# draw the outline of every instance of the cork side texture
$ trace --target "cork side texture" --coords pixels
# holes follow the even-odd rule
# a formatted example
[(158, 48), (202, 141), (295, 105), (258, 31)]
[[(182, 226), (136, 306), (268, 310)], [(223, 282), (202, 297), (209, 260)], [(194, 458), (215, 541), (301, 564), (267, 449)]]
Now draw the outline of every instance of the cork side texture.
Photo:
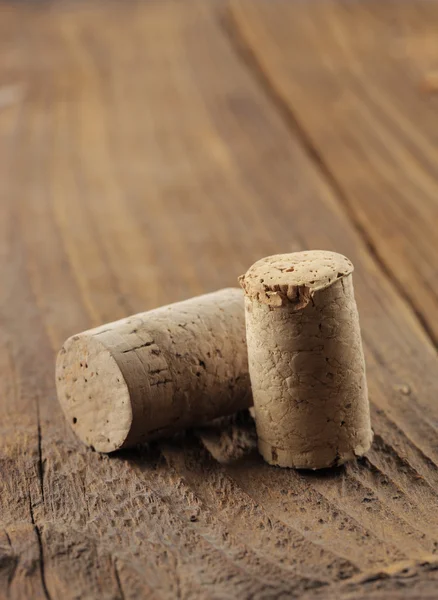
[(245, 300), (249, 364), (260, 453), (271, 464), (288, 467), (316, 469), (338, 465), (365, 453), (371, 445), (372, 437), (364, 360), (357, 308), (354, 296), (352, 277), (353, 265), (344, 257), (335, 253), (316, 251), (270, 257), (255, 264), (241, 280), (246, 294)]
[(252, 404), (246, 346), (243, 295), (240, 289), (229, 288), (120, 320), (69, 338), (59, 353), (56, 371), (58, 397), (68, 421), (81, 440), (99, 451), (109, 452), (173, 433), (186, 427), (198, 425), (217, 417), (227, 415)]

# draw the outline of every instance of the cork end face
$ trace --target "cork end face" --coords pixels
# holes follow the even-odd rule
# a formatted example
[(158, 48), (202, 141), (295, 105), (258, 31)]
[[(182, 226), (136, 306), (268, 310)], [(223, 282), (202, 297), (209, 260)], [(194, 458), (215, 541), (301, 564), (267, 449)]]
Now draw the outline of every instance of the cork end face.
[(294, 305), (298, 311), (307, 305), (316, 291), (325, 289), (353, 272), (354, 268), (351, 262), (344, 256), (334, 252), (316, 250), (269, 256), (260, 260), (250, 267), (246, 274), (240, 277), (239, 281), (245, 292), (246, 296), (274, 308), (286, 305)]
[(68, 423), (82, 442), (100, 452), (112, 452), (122, 447), (130, 431), (132, 423), (132, 410), (128, 387), (116, 362), (109, 352), (96, 336), (87, 335), (69, 337), (58, 355), (56, 367), (56, 381), (58, 398)]

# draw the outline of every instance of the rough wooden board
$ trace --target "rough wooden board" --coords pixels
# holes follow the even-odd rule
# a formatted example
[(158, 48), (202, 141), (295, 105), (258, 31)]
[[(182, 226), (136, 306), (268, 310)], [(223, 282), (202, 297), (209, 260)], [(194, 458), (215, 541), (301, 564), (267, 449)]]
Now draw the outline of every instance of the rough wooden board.
[(436, 36), (438, 5), (432, 2), (397, 2), (396, 8), (392, 3), (373, 1), (271, 2), (238, 0), (232, 4), (230, 28), (252, 68), (320, 168), (330, 182), (371, 252), (393, 279), (400, 294), (409, 300), (423, 326), (438, 345), (438, 326), (436, 315), (438, 308), (438, 245), (435, 238), (438, 221), (438, 171), (436, 166), (438, 129), (436, 118), (438, 82)]
[[(436, 587), (438, 452), (436, 445), (436, 354), (408, 303), (400, 297), (393, 281), (384, 274), (344, 212), (343, 205), (243, 60), (229, 34), (228, 14), (220, 5), (155, 3), (64, 8), (3, 7), (0, 22), (0, 68), (2, 85), (15, 91), (0, 112), (0, 259), (1, 263), (0, 444), (1, 477), (0, 484), (0, 598), (60, 598), (289, 597), (300, 594), (328, 597), (434, 598)], [(376, 443), (367, 460), (327, 474), (304, 474), (267, 467), (254, 451), (254, 429), (248, 415), (134, 452), (108, 457), (89, 452), (75, 439), (57, 406), (54, 383), (54, 353), (66, 336), (95, 324), (236, 282), (235, 277), (262, 255), (305, 248), (327, 248), (346, 253), (356, 265), (356, 287), (366, 348)]]

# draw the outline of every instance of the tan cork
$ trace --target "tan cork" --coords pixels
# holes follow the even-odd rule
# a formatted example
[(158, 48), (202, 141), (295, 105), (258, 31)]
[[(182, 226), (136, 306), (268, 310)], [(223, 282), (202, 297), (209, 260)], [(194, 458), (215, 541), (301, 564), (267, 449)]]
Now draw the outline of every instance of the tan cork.
[(325, 251), (308, 251), (267, 257), (255, 263), (240, 280), (245, 292), (245, 307), (249, 366), (260, 452), (268, 463), (285, 467), (317, 469), (338, 465), (363, 454), (370, 448), (372, 437), (364, 358), (357, 310), (352, 281), (353, 264), (345, 257), (336, 253)]
[(58, 355), (56, 373), (58, 397), (68, 422), (82, 441), (100, 452), (110, 452), (169, 434), (186, 427), (198, 425), (217, 417), (226, 415), (252, 405), (247, 360), (243, 295), (240, 289), (230, 288), (146, 312), (75, 335), (67, 340)]

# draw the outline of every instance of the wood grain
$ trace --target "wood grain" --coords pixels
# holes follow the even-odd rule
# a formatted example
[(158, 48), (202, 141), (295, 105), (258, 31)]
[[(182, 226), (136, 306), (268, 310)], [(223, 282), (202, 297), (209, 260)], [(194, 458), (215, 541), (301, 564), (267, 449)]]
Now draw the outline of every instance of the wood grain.
[(400, 295), (410, 303), (419, 320), (437, 346), (438, 342), (438, 325), (435, 316), (438, 309), (438, 245), (435, 240), (438, 221), (438, 172), (436, 167), (438, 128), (436, 124), (437, 96), (436, 34), (438, 8), (435, 3), (398, 1), (396, 10), (390, 3), (337, 1), (300, 3), (233, 2), (228, 24), (242, 53), (269, 95), (282, 112), (288, 125), (299, 137), (344, 206), (352, 221), (381, 267), (394, 282)]
[[(260, 23), (261, 8), (244, 8), (229, 12), (222, 3), (133, 3), (60, 5), (1, 4), (0, 27), (0, 259), (2, 278), (0, 289), (1, 340), (0, 363), (0, 598), (291, 598), (434, 598), (437, 584), (438, 498), (436, 377), (438, 357), (423, 324), (434, 326), (426, 305), (437, 290), (431, 278), (414, 303), (412, 290), (399, 291), (402, 280), (418, 282), (430, 264), (426, 260), (413, 280), (413, 260), (401, 260), (380, 231), (389, 224), (384, 212), (394, 210), (388, 195), (381, 198), (381, 211), (358, 222), (357, 202), (350, 188), (342, 198), (298, 131), (294, 131), (241, 50), (236, 35), (264, 32), (259, 42), (272, 59), (271, 35)], [(253, 421), (246, 413), (179, 437), (109, 458), (84, 449), (64, 421), (55, 396), (54, 355), (67, 335), (154, 306), (231, 285), (258, 257), (307, 248), (325, 248), (346, 254), (356, 266), (355, 283), (366, 351), (375, 443), (367, 458), (338, 470), (314, 474), (271, 468), (256, 454)], [(434, 213), (434, 198), (424, 196), (420, 209), (413, 211), (405, 236), (410, 248), (421, 254), (432, 241), (427, 228), (415, 240), (411, 232)], [(287, 4), (277, 6), (289, 26), (309, 9), (301, 2), (293, 19)], [(315, 61), (302, 48), (302, 71), (319, 79)], [(392, 59), (384, 52), (378, 69), (390, 69)], [(324, 123), (311, 107), (315, 133)], [(343, 176), (353, 178), (352, 157)], [(278, 24), (268, 7), (265, 22)], [(424, 18), (412, 10), (413, 27)], [(294, 47), (283, 47), (292, 64)], [(368, 170), (369, 186), (379, 176)], [(340, 5), (340, 14), (356, 11)], [(412, 169), (404, 167), (404, 184)], [(366, 210), (375, 210), (369, 195)], [(279, 77), (271, 59), (272, 76)]]

